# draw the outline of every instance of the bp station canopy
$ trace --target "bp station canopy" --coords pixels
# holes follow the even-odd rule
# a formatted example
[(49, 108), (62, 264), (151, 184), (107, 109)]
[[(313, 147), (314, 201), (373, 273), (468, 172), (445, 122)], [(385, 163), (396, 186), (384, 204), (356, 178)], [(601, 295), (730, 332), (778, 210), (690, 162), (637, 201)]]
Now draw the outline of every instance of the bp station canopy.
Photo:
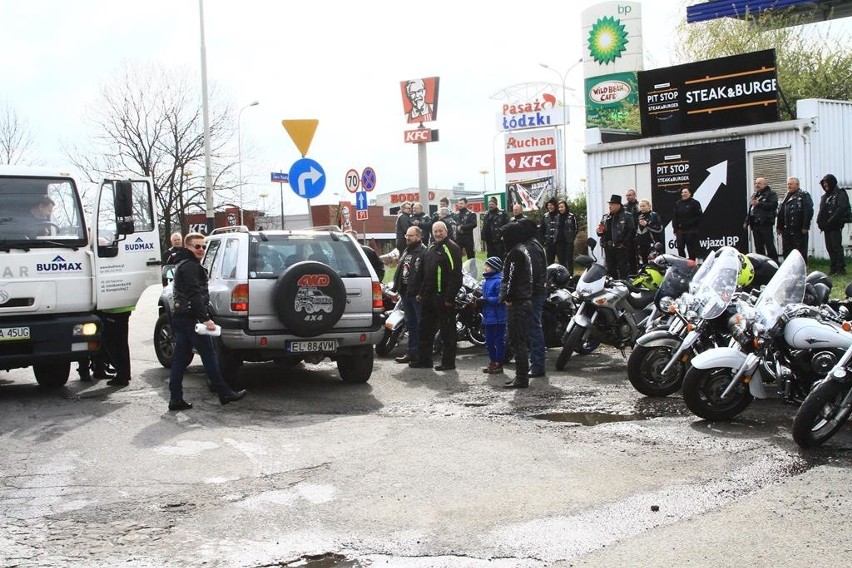
[(788, 10), (802, 19), (796, 23), (816, 22), (852, 16), (852, 0), (711, 0), (687, 7), (687, 23), (693, 23), (727, 17), (743, 19), (749, 16), (772, 10)]

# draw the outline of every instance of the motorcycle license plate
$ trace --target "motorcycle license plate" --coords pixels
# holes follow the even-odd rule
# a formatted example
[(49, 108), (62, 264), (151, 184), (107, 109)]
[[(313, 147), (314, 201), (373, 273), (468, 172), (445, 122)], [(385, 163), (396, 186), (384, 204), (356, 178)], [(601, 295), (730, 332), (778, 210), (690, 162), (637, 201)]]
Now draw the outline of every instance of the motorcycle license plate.
[(10, 327), (8, 328), (0, 328), (0, 341), (11, 341), (30, 340), (30, 327)]
[(337, 344), (336, 340), (306, 340), (304, 341), (289, 341), (287, 345), (287, 350), (292, 353), (334, 352), (337, 348)]

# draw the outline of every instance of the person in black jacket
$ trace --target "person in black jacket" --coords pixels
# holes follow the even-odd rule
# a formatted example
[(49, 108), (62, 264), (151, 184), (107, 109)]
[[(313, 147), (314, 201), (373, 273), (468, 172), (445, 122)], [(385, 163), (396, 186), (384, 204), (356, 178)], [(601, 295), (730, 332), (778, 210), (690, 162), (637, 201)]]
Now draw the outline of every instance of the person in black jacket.
[(456, 233), (456, 242), (468, 259), (474, 258), (476, 253), (474, 243), (474, 231), (477, 227), (478, 223), (476, 214), (467, 209), (467, 199), (463, 197), (458, 200), (458, 209), (456, 215), (457, 222)]
[(688, 187), (682, 187), (681, 192), (681, 199), (675, 203), (672, 221), (673, 228), (676, 238), (678, 252), (679, 256), (685, 256), (687, 250), (690, 259), (695, 259), (699, 257), (701, 252), (698, 237), (699, 224), (703, 213), (701, 204), (692, 197), (692, 190)]
[(809, 193), (801, 189), (799, 179), (795, 177), (790, 177), (787, 182), (788, 191), (781, 204), (777, 216), (776, 229), (782, 240), (782, 254), (786, 258), (794, 248), (801, 253), (805, 260), (808, 256), (808, 241), (809, 231), (813, 215), (813, 202)]
[(609, 202), (609, 213), (602, 218), (597, 230), (598, 236), (602, 238), (605, 252), (605, 262), (609, 276), (618, 279), (628, 279), (629, 263), (628, 257), (629, 245), (634, 238), (635, 228), (632, 215), (623, 209), (620, 195), (613, 194)]
[(527, 340), (529, 352), (529, 377), (545, 377), (546, 347), (542, 323), (542, 316), (545, 302), (547, 298), (546, 282), (547, 272), (546, 252), (544, 247), (538, 239), (538, 229), (533, 220), (523, 220), (518, 222), (524, 229), (523, 241), (527, 251), (532, 273), (532, 288), (530, 317), (527, 321)]
[(408, 201), (401, 205), (399, 214), (396, 221), (396, 248), (401, 255), (406, 246), (405, 238), (404, 236), (409, 226), (411, 226), (411, 205)]
[(548, 265), (553, 263), (556, 258), (557, 242), (557, 238), (559, 219), (559, 214), (557, 210), (557, 201), (554, 196), (545, 203), (546, 210), (541, 219), (539, 226), (539, 240), (544, 246), (546, 254), (546, 261)]
[[(638, 223), (640, 210), (635, 189), (631, 188), (626, 191), (624, 207), (625, 211), (633, 217), (634, 226), (638, 227)], [(638, 274), (639, 260), (638, 245), (635, 233), (628, 246), (628, 268), (630, 274)]]
[[(170, 237), (171, 247), (164, 252), (162, 256), (162, 266), (175, 265), (174, 258), (178, 251), (183, 250), (183, 239), (181, 233), (175, 232)], [(163, 274), (162, 281), (163, 288), (168, 284), (168, 280)]]
[(428, 245), (429, 237), (431, 233), (432, 218), (423, 211), (423, 205), (419, 202), (415, 202), (412, 206), (412, 213), (410, 218), (411, 226), (416, 226), (420, 228), (421, 232), (421, 241), (424, 245)]
[(482, 240), (485, 243), (488, 257), (497, 257), (501, 259), (505, 256), (505, 250), (502, 240), (502, 228), (509, 222), (509, 218), (506, 212), (499, 209), (497, 198), (492, 196), (489, 200), (489, 210), (484, 217), (481, 233)]
[(817, 227), (824, 232), (826, 248), (830, 259), (830, 274), (835, 275), (845, 274), (845, 262), (842, 241), (842, 230), (845, 224), (850, 221), (850, 206), (848, 197), (845, 190), (838, 187), (837, 179), (834, 175), (828, 174), (819, 182), (825, 192), (821, 197), (820, 208), (817, 218)]
[(764, 178), (760, 177), (755, 180), (755, 192), (751, 197), (748, 213), (742, 228), (751, 228), (755, 253), (767, 256), (773, 260), (778, 259), (773, 228), (775, 226), (778, 203), (777, 195), (769, 186)]
[[(384, 263), (380, 258), (377, 252), (372, 247), (365, 244), (360, 244), (361, 247), (370, 263), (377, 275), (379, 282), (383, 282), (385, 275), (385, 267)], [(355, 229), (345, 230), (346, 234), (350, 234), (357, 243), (358, 241), (358, 233)]]
[(568, 203), (564, 200), (560, 200), (557, 204), (557, 211), (559, 214), (559, 222), (556, 241), (557, 247), (556, 253), (558, 262), (567, 268), (570, 275), (574, 274), (574, 254), (575, 242), (578, 230), (577, 222), (575, 216), (570, 210)]
[(195, 325), (202, 322), (207, 329), (212, 331), (216, 327), (208, 312), (209, 297), (207, 272), (200, 262), (205, 250), (204, 235), (197, 233), (189, 233), (184, 240), (184, 248), (176, 256), (176, 265), (173, 287), (174, 312), (170, 321), (175, 337), (175, 346), (170, 373), (169, 386), (170, 394), (169, 411), (192, 409), (192, 404), (184, 400), (182, 386), (183, 374), (193, 347), (198, 351), (211, 384), (218, 393), (222, 405), (243, 399), (246, 394), (245, 390), (233, 391), (223, 377), (212, 341), (211, 336), (196, 334)]
[(527, 342), (528, 321), (531, 317), (533, 277), (530, 256), (524, 243), (525, 229), (522, 222), (515, 222), (507, 224), (503, 231), (503, 242), (508, 251), (504, 261), (500, 297), (500, 301), (507, 305), (507, 327), (508, 341), (515, 359), (515, 376), (513, 380), (505, 383), (505, 388), (527, 388), (529, 384), (529, 354)]
[(400, 257), (398, 266), (393, 278), (393, 288), (400, 295), (402, 303), (406, 328), (408, 333), (408, 345), (406, 355), (394, 359), (398, 363), (409, 363), (417, 360), (419, 338), (418, 331), (422, 314), (421, 305), (416, 299), (417, 294), (414, 283), (421, 268), (422, 256), (426, 249), (422, 242), (422, 230), (416, 226), (411, 226), (407, 231), (405, 237), (408, 244)]
[(639, 212), (636, 230), (636, 241), (639, 259), (641, 265), (647, 264), (651, 252), (656, 243), (661, 242), (662, 224), (659, 214), (655, 212), (651, 209), (650, 201), (646, 199), (642, 199), (639, 203)]
[(440, 331), (443, 347), (441, 364), (434, 366), (435, 370), (455, 370), (455, 358), (457, 346), (457, 334), (455, 316), (455, 298), (462, 284), (461, 253), (459, 246), (448, 238), (447, 226), (439, 220), (432, 225), (432, 243), (422, 255), (421, 268), (415, 275), (415, 289), (417, 302), (421, 304), (421, 318), (418, 333), (418, 359), (409, 363), (410, 368), (431, 368), (433, 345), (436, 331)]

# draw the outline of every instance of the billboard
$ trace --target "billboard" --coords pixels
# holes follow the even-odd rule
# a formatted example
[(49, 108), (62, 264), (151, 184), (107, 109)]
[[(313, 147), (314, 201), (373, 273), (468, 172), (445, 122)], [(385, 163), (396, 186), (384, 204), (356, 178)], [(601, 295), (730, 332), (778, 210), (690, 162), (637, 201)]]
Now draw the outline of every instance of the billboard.
[(638, 77), (642, 136), (656, 136), (778, 121), (778, 89), (774, 49), (766, 50), (665, 68), (640, 72)]
[(433, 121), (437, 119), (439, 81), (439, 77), (427, 77), (402, 81), (400, 85), (403, 103), (403, 108), (407, 123), (420, 123)]
[(532, 100), (502, 104), (501, 114), (497, 115), (497, 131), (510, 131), (539, 128), (554, 127), (563, 123), (567, 117), (563, 106), (557, 104), (557, 100), (555, 96), (549, 93), (544, 93)]
[(703, 214), (700, 225), (699, 242), (703, 250), (715, 249), (723, 246), (733, 246), (744, 253), (748, 253), (748, 238), (743, 223), (747, 212), (749, 187), (746, 176), (746, 151), (744, 138), (707, 144), (650, 149), (651, 188), (653, 209), (661, 216), (667, 250), (676, 249), (671, 223), (675, 204), (681, 198), (680, 191), (685, 185), (693, 191), (693, 198), (701, 203)]
[(641, 28), (641, 5), (637, 2), (606, 2), (589, 7), (581, 14), (584, 72), (584, 85), (586, 108), (586, 128), (627, 128), (632, 114), (634, 123), (638, 100), (636, 72), (643, 68), (643, 46)]
[(549, 129), (506, 133), (504, 143), (505, 152), (504, 157), (505, 172), (507, 181), (521, 181), (546, 175), (555, 175), (557, 168), (557, 133), (555, 129)]
[(507, 208), (510, 212), (514, 204), (518, 203), (522, 205), (524, 211), (534, 211), (540, 209), (546, 200), (555, 195), (554, 182), (553, 176), (547, 176), (534, 179), (512, 182), (506, 184), (506, 191), (508, 198)]

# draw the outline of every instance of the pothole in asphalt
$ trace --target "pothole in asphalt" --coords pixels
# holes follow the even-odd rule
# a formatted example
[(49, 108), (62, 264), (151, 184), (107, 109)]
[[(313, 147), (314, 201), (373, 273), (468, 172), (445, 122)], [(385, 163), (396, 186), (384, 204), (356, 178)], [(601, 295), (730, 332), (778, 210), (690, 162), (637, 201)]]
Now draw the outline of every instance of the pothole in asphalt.
[(303, 555), (300, 559), (282, 564), (282, 566), (289, 567), (326, 568), (361, 568), (362, 565), (356, 560), (351, 560), (340, 554), (332, 553), (326, 553), (314, 555)]
[(557, 422), (561, 422), (576, 423), (587, 426), (592, 426), (606, 423), (645, 420), (648, 416), (637, 414), (621, 414), (594, 412), (569, 412), (565, 413), (550, 413), (538, 414), (531, 416), (536, 419)]

